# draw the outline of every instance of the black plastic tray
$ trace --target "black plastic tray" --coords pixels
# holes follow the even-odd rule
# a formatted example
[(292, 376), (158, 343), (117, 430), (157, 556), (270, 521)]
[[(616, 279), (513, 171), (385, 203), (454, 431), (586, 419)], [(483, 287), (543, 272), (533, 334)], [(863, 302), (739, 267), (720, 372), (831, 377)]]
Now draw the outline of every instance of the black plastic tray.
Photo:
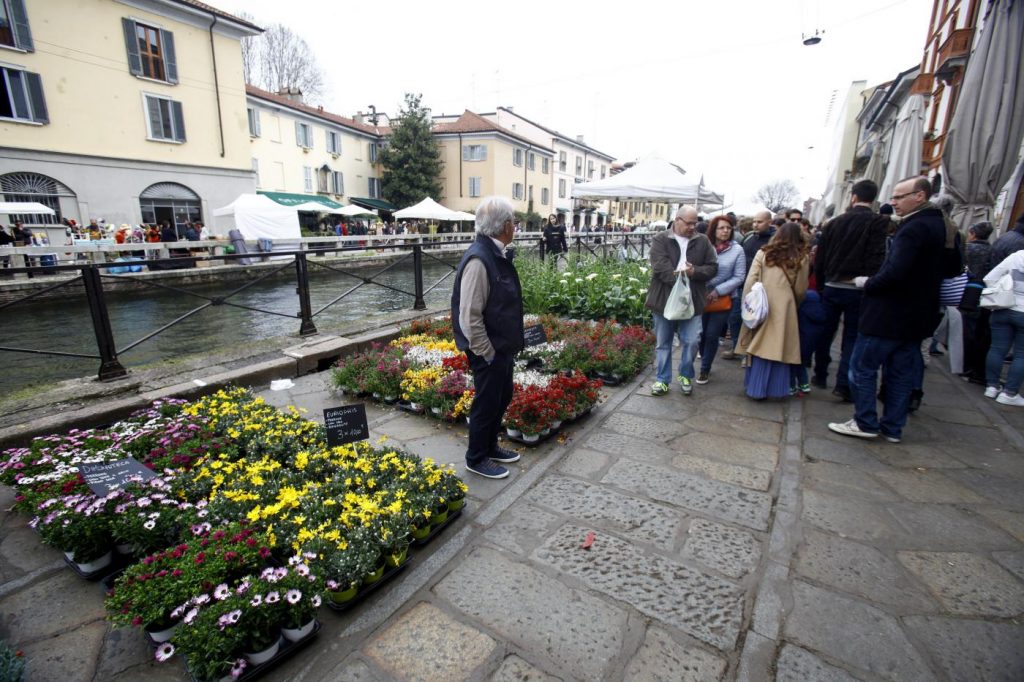
[(419, 539), (412, 539), (411, 544), (418, 547), (421, 547), (427, 544), (462, 515), (466, 508), (465, 506), (454, 512), (449, 511), (449, 516), (445, 522), (432, 527), (430, 532), (425, 538)]
[(354, 598), (346, 602), (340, 604), (336, 603), (327, 595), (322, 602), (331, 609), (338, 612), (342, 612), (347, 611), (360, 604), (383, 585), (388, 583), (412, 561), (412, 556), (407, 556), (405, 560), (397, 566), (386, 568), (381, 578), (376, 582), (364, 589), (360, 590)]
[[(321, 628), (321, 623), (317, 620), (313, 629), (307, 636), (296, 642), (292, 642), (282, 637), (282, 643), (280, 649), (276, 655), (266, 662), (258, 665), (248, 665), (245, 670), (236, 680), (240, 682), (245, 682), (256, 679), (282, 662), (304, 647), (317, 635)], [(186, 659), (186, 669), (192, 682), (206, 682), (197, 679), (191, 672)]]

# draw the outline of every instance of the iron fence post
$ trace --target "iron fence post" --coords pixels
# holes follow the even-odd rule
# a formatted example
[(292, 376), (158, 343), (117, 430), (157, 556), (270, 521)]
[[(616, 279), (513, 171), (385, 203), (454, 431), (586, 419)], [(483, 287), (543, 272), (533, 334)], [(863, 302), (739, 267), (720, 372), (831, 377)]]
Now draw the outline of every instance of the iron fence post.
[(297, 279), (297, 292), (299, 296), (300, 304), (300, 315), (301, 321), (299, 334), (303, 337), (313, 335), (319, 333), (312, 319), (312, 311), (310, 299), (307, 262), (305, 252), (300, 252), (295, 255), (295, 260)]
[(116, 346), (111, 327), (99, 270), (93, 265), (82, 267), (82, 275), (101, 362), (98, 374), (99, 381), (107, 381), (127, 376), (127, 371), (118, 360)]
[(418, 243), (414, 245), (413, 255), (414, 271), (414, 289), (415, 293), (414, 310), (425, 310), (426, 306), (424, 298), (423, 271), (422, 246)]

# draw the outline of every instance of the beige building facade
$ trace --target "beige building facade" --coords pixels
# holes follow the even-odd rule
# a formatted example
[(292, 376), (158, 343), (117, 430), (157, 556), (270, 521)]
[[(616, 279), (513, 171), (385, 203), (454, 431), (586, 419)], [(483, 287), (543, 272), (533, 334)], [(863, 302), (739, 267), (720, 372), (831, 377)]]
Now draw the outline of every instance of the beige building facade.
[[(111, 223), (184, 222), (209, 218), (213, 209), (230, 203), (241, 193), (254, 191), (240, 40), (259, 33), (259, 27), (200, 3), (186, 0), (2, 0), (14, 19), (15, 31), (0, 32), (0, 66), (4, 88), (0, 98), (0, 197), (9, 201), (39, 201), (57, 210), (57, 219), (70, 218), (83, 223), (94, 217)], [(26, 222), (53, 222), (41, 216), (25, 216)]]

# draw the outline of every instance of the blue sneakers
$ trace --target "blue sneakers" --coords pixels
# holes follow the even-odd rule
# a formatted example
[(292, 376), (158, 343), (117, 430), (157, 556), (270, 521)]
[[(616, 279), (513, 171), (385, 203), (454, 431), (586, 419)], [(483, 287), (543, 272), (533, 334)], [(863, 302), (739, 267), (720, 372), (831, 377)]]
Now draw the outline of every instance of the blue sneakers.
[(476, 464), (471, 465), (467, 463), (465, 466), (466, 470), (470, 472), (486, 478), (495, 479), (501, 479), (507, 477), (509, 473), (508, 469), (492, 462), (488, 458)]
[(520, 454), (500, 447), (496, 447), (494, 453), (488, 457), (491, 461), (501, 463), (503, 464), (516, 462), (520, 460)]

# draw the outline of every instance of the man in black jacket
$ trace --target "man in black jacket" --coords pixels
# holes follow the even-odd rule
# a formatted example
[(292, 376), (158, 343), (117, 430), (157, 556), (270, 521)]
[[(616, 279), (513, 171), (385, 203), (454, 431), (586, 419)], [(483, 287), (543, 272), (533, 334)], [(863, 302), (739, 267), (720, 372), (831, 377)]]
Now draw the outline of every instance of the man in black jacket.
[[(844, 423), (829, 423), (829, 429), (843, 435), (873, 439), (881, 433), (889, 442), (900, 442), (906, 421), (914, 376), (915, 353), (920, 355), (920, 341), (931, 335), (939, 319), (939, 291), (943, 275), (946, 225), (941, 211), (927, 202), (932, 188), (926, 177), (911, 177), (896, 184), (891, 200), (896, 214), (904, 218), (892, 241), (889, 252), (879, 272), (871, 277), (855, 277), (855, 284), (864, 289), (858, 335), (851, 359), (850, 388), (855, 407), (855, 417)], [(878, 370), (884, 364), (886, 391), (882, 419), (878, 418), (875, 394)]]
[(878, 191), (877, 185), (872, 180), (861, 180), (853, 185), (851, 206), (845, 213), (829, 222), (820, 235), (814, 267), (818, 290), (821, 294), (826, 316), (822, 332), (815, 353), (816, 359), (813, 383), (820, 388), (826, 388), (830, 350), (841, 319), (843, 326), (841, 353), (833, 394), (847, 402), (851, 401), (848, 379), (849, 362), (857, 337), (860, 308), (863, 292), (854, 285), (854, 278), (876, 274), (885, 259), (887, 232), (890, 221), (871, 210)]

